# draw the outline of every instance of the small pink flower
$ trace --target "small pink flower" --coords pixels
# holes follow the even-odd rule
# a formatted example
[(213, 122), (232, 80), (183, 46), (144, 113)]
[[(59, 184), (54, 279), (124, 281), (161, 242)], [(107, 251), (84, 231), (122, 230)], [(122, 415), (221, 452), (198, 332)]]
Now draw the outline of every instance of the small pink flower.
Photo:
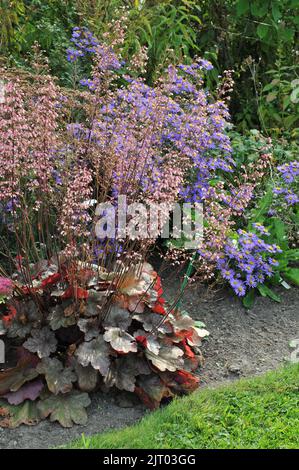
[(0, 295), (10, 295), (12, 291), (13, 287), (13, 282), (8, 278), (0, 277)]

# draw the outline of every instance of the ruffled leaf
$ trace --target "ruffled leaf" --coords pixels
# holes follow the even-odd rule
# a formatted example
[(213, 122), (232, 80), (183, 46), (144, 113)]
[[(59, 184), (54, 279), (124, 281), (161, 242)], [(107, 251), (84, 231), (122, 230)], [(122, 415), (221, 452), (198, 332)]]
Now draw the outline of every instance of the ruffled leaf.
[(36, 402), (28, 400), (21, 404), (17, 406), (10, 405), (0, 400), (0, 427), (16, 428), (22, 424), (31, 425), (36, 425), (41, 419), (40, 413)]
[(68, 428), (72, 427), (73, 423), (84, 425), (87, 421), (87, 414), (85, 408), (90, 405), (91, 401), (87, 393), (82, 393), (75, 391), (71, 392), (73, 393), (61, 395), (53, 395), (46, 399), (38, 402), (38, 411), (43, 418), (50, 416), (50, 422), (58, 421), (63, 427)]
[(89, 342), (85, 342), (80, 345), (77, 350), (75, 354), (80, 364), (85, 367), (91, 364), (94, 369), (99, 370), (102, 375), (106, 376), (108, 372), (110, 364), (109, 353), (109, 347), (102, 336)]
[(110, 343), (113, 348), (114, 349), (119, 352), (125, 353), (132, 352), (137, 352), (137, 344), (134, 337), (118, 328), (111, 328), (105, 332), (104, 336), (104, 340)]
[(163, 398), (168, 398), (173, 396), (173, 394), (169, 388), (165, 385), (157, 375), (152, 375), (148, 376), (142, 376), (138, 378), (136, 387), (135, 392), (145, 404), (145, 405), (151, 409), (158, 408)]
[(103, 322), (103, 326), (106, 328), (115, 327), (125, 330), (129, 327), (132, 321), (132, 319), (127, 309), (120, 308), (117, 304), (113, 304), (109, 310), (107, 317)]
[(18, 363), (16, 367), (4, 370), (0, 372), (0, 395), (3, 395), (11, 391), (16, 391), (20, 389), (25, 383), (34, 379), (39, 375), (35, 368), (38, 360), (37, 360), (36, 356), (29, 354), (21, 358)]
[(18, 405), (22, 403), (27, 399), (33, 401), (37, 398), (44, 387), (44, 385), (41, 379), (36, 379), (36, 380), (29, 382), (25, 384), (18, 390), (14, 392), (10, 392), (3, 396), (8, 400), (10, 405)]
[(99, 336), (99, 326), (96, 318), (94, 321), (93, 319), (89, 320), (85, 319), (80, 319), (78, 322), (78, 326), (81, 331), (85, 333), (84, 334), (85, 341), (89, 341)]
[(74, 357), (71, 362), (74, 368), (77, 377), (78, 385), (79, 389), (84, 392), (90, 392), (94, 390), (96, 388), (98, 380), (99, 375), (98, 371), (94, 369), (91, 365), (84, 367), (80, 364), (78, 362)]
[(160, 350), (158, 355), (153, 353), (146, 349), (145, 355), (159, 370), (163, 371), (167, 370), (171, 371), (175, 371), (182, 368), (184, 364), (183, 358), (182, 357), (184, 354), (183, 350), (175, 346), (162, 346)]
[(130, 392), (134, 392), (136, 379), (137, 376), (143, 374), (150, 374), (151, 371), (148, 365), (144, 359), (130, 353), (123, 357), (116, 359), (107, 376), (105, 379), (105, 382), (109, 387), (114, 386), (121, 390), (125, 390)]
[(53, 331), (54, 330), (55, 331), (63, 327), (68, 327), (73, 325), (76, 324), (76, 318), (73, 316), (67, 316), (64, 314), (64, 310), (62, 306), (58, 305), (51, 309), (51, 310), (48, 317), (49, 323)]

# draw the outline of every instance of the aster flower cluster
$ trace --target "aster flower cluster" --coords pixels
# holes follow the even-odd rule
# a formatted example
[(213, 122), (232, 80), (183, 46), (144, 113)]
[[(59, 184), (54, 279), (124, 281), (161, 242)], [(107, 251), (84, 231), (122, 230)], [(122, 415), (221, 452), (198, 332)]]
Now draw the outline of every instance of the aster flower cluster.
[[(204, 192), (208, 186), (208, 182), (218, 169), (231, 172), (233, 168), (229, 139), (226, 135), (228, 112), (223, 102), (211, 102), (208, 93), (203, 90), (203, 73), (212, 68), (212, 64), (200, 58), (190, 65), (169, 66), (164, 77), (153, 87), (146, 85), (142, 79), (126, 75), (127, 86), (107, 92), (103, 100), (104, 88), (111, 79), (111, 69), (117, 70), (119, 59), (114, 55), (115, 62), (112, 67), (112, 50), (101, 45), (96, 50), (91, 78), (83, 78), (80, 83), (87, 86), (97, 100), (98, 109), (93, 114), (93, 125), (88, 128), (82, 123), (73, 123), (68, 128), (71, 134), (78, 142), (87, 141), (94, 147), (94, 155), (108, 155), (112, 167), (111, 172), (112, 193), (114, 198), (119, 194), (125, 194), (132, 199), (173, 203), (179, 196), (185, 200), (194, 200), (194, 192)], [(185, 187), (186, 175), (191, 168), (196, 169), (198, 176), (196, 189)]]
[(277, 167), (279, 173), (281, 178), (281, 185), (275, 187), (273, 191), (274, 195), (283, 195), (284, 200), (289, 204), (287, 205), (293, 205), (299, 202), (298, 190), (299, 174), (299, 161), (294, 161), (292, 162), (286, 163), (282, 165)]
[[(98, 56), (97, 65), (100, 70), (118, 70), (122, 65), (117, 56), (111, 48), (111, 47), (106, 44), (100, 44), (97, 38), (95, 38), (91, 32), (85, 27), (80, 28), (76, 26), (73, 30), (71, 41), (73, 42), (75, 47), (67, 48), (67, 60), (72, 63), (77, 61), (81, 58), (96, 54)], [(83, 79), (79, 82), (84, 86), (88, 86), (91, 91), (96, 87), (90, 79)]]
[(237, 296), (244, 296), (247, 290), (257, 287), (260, 284), (264, 283), (266, 279), (274, 276), (274, 268), (279, 265), (278, 261), (274, 258), (275, 254), (283, 252), (278, 245), (267, 243), (266, 239), (270, 234), (266, 228), (262, 224), (254, 223), (253, 226), (256, 232), (249, 232), (241, 229), (237, 231), (238, 235), (238, 239), (228, 240), (224, 248), (224, 252), (217, 262), (217, 266), (223, 278), (227, 280)]

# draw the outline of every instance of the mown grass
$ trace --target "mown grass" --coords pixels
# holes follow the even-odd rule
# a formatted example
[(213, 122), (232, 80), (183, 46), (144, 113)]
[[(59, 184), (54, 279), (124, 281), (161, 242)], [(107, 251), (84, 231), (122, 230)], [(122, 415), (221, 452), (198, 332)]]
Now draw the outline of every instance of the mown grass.
[(89, 437), (84, 436), (79, 440), (66, 447), (70, 448), (128, 449), (146, 448), (150, 449), (173, 448), (206, 449), (217, 448), (226, 449), (249, 448), (299, 448), (299, 364), (294, 364), (260, 377), (245, 379), (214, 389), (203, 389), (190, 396), (176, 399), (168, 406), (149, 415), (136, 425), (118, 431), (114, 431)]

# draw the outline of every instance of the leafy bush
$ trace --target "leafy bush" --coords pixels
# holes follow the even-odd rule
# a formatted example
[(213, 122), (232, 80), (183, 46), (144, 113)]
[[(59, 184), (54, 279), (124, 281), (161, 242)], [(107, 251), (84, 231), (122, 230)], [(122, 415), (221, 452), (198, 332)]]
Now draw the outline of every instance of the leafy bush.
[(192, 391), (197, 388), (199, 379), (192, 373), (198, 366), (201, 358), (198, 347), (202, 338), (208, 333), (204, 330), (199, 329), (191, 318), (165, 305), (160, 279), (149, 264), (145, 263), (130, 268), (118, 263), (115, 272), (109, 272), (94, 265), (74, 264), (57, 257), (30, 266), (32, 287), (28, 287), (28, 272), (24, 278), (22, 267), (14, 275), (14, 295), (11, 297), (11, 281), (0, 278), (0, 292), (6, 291), (7, 300), (0, 325), (6, 343), (16, 348), (16, 365), (0, 372), (0, 383), (1, 409), (0, 425), (14, 428), (21, 424), (34, 424), (47, 417), (65, 427), (87, 423), (85, 408), (90, 402), (87, 393), (104, 386), (137, 393), (150, 408), (156, 408), (163, 398)]

